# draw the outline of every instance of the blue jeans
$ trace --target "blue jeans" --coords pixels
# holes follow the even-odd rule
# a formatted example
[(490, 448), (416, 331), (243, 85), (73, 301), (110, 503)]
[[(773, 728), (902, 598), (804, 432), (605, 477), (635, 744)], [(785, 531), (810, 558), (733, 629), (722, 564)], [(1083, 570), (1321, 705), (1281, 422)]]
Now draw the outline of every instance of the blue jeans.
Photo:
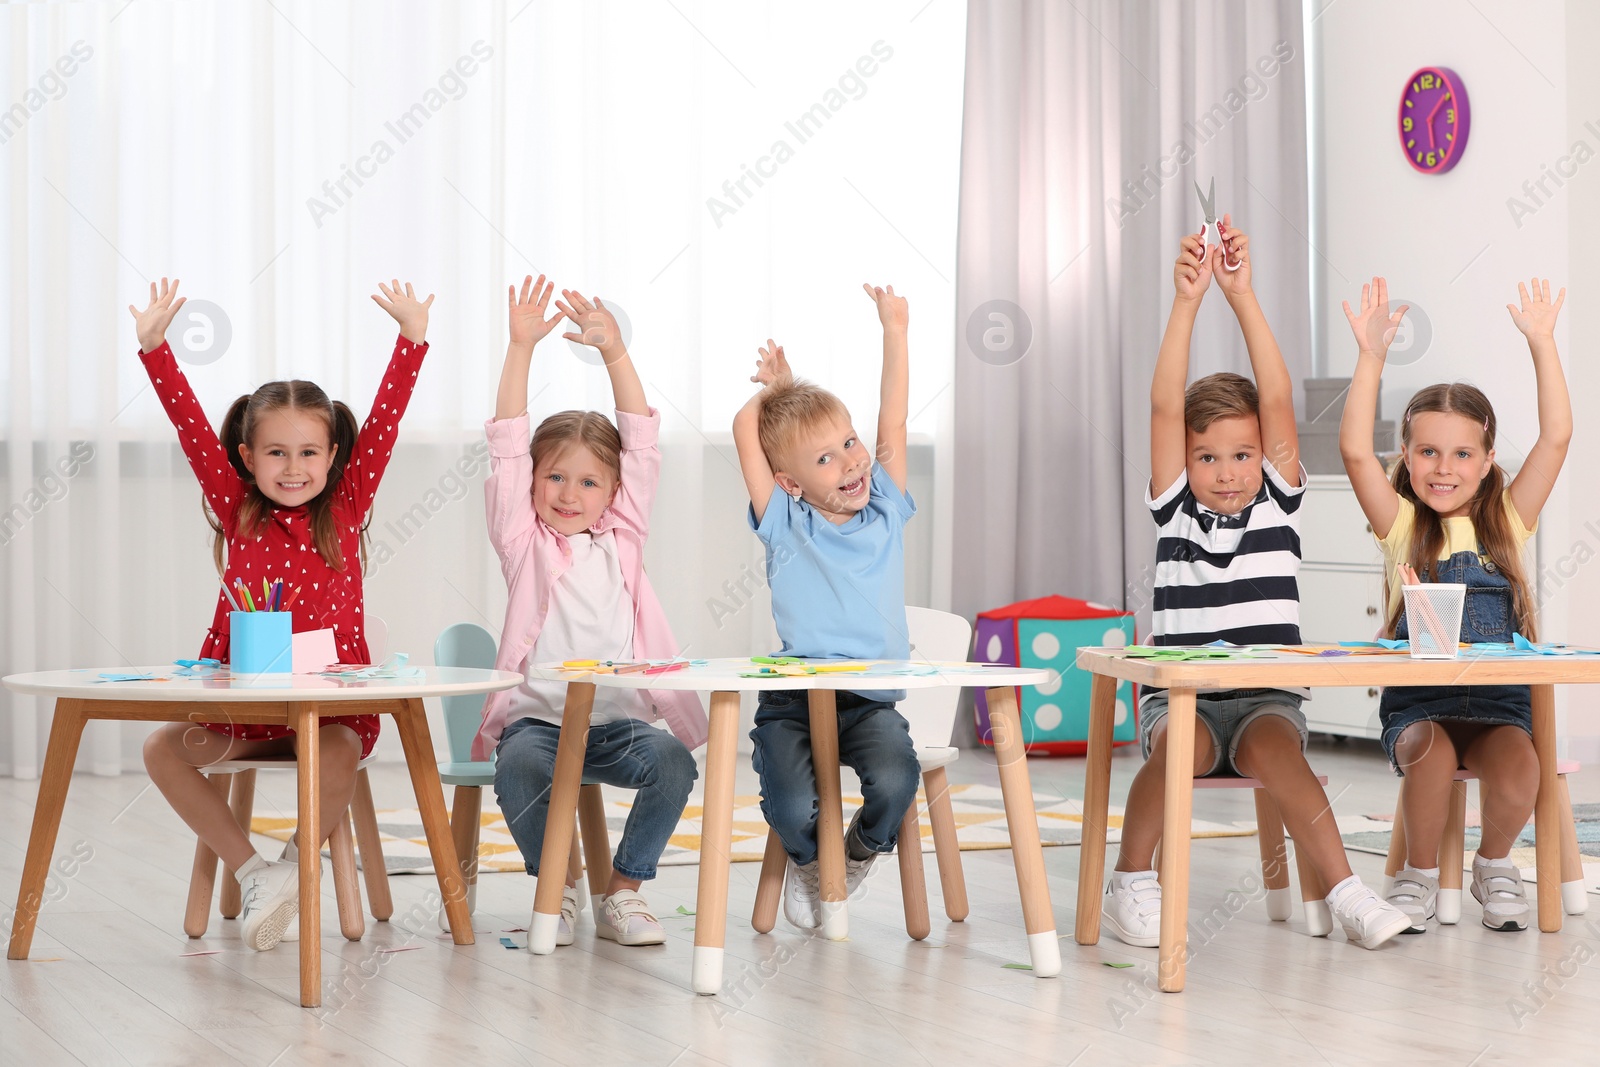
[[(890, 704), (843, 691), (836, 694), (840, 763), (855, 770), (861, 781), (864, 804), (857, 830), (861, 843), (875, 853), (893, 851), (900, 824), (915, 797), (921, 770), (905, 719)], [(808, 693), (803, 690), (761, 692), (752, 737), (754, 745), (753, 763), (761, 782), (761, 808), (770, 827), (777, 832), (789, 856), (800, 866), (817, 861), (818, 794), (810, 744)]]
[[(623, 877), (642, 880), (655, 878), (657, 863), (676, 827), (698, 773), (693, 755), (673, 734), (632, 718), (589, 727), (582, 781), (638, 790), (611, 863)], [(506, 726), (496, 749), (495, 792), (513, 837), (523, 855), (528, 874), (538, 876), (560, 727), (540, 719), (524, 718)], [(605, 881), (597, 879), (592, 888), (599, 892)]]

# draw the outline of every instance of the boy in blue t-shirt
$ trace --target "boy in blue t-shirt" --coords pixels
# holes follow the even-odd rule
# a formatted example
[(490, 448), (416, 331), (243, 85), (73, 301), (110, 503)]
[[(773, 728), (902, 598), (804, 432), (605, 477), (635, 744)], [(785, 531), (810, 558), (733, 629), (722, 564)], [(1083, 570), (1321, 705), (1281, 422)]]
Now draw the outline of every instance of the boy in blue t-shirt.
[[(916, 509), (905, 489), (908, 400), (907, 301), (888, 288), (866, 286), (883, 326), (883, 369), (875, 461), (858, 439), (847, 409), (837, 396), (792, 376), (781, 347), (768, 340), (752, 379), (764, 387), (737, 413), (733, 430), (742, 472), (751, 498), (750, 523), (767, 549), (767, 574), (776, 626), (783, 644), (779, 654), (811, 658), (907, 659), (909, 648), (904, 603), (904, 525)], [(817, 825), (818, 791), (811, 757), (808, 702), (805, 690), (761, 692), (752, 738), (763, 813), (789, 854), (784, 893), (784, 915), (799, 928), (820, 925)], [(860, 776), (864, 803), (852, 820), (845, 838), (847, 894), (858, 888), (876, 856), (894, 850), (898, 828), (915, 795), (920, 771), (906, 721), (893, 707), (904, 691), (840, 692), (836, 695), (840, 760)]]

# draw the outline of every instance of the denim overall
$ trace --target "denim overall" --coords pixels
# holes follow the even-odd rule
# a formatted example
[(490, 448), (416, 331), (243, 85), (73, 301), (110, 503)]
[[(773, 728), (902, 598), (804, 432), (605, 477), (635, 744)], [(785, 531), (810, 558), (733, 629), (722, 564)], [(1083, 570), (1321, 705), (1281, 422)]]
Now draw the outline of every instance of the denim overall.
[[(1518, 726), (1532, 735), (1530, 687), (1523, 685), (1482, 685), (1474, 686), (1437, 686), (1385, 687), (1379, 704), (1383, 746), (1398, 775), (1402, 773), (1395, 761), (1395, 746), (1403, 730), (1417, 721), (1450, 721)], [(1462, 551), (1436, 565), (1439, 583), (1460, 583), (1467, 586), (1461, 626), (1462, 642), (1511, 642), (1514, 627), (1510, 582), (1478, 551)], [(1396, 627), (1396, 639), (1408, 637), (1407, 621), (1403, 611)]]

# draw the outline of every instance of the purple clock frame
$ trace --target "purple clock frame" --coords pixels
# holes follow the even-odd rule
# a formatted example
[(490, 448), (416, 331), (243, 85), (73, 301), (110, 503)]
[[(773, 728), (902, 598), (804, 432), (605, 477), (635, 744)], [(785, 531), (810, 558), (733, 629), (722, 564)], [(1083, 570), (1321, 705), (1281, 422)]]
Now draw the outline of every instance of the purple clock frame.
[[(1407, 162), (1418, 172), (1431, 175), (1445, 173), (1452, 169), (1463, 155), (1470, 129), (1470, 106), (1467, 93), (1459, 75), (1448, 67), (1434, 65), (1420, 68), (1407, 80), (1398, 109), (1397, 129)], [(1411, 130), (1404, 129), (1408, 118), (1412, 124)], [(1425, 131), (1428, 144), (1422, 144)]]

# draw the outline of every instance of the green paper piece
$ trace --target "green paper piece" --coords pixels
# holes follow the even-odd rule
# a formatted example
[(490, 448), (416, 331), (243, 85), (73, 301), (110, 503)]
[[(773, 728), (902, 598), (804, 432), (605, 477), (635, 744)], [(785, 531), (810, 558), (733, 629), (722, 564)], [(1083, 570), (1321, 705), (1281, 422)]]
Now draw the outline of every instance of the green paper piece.
[(1118, 963), (1106, 961), (1102, 964), (1108, 967), (1121, 969), (1134, 967), (1133, 963)]
[(1030, 971), (1034, 968), (1029, 964), (1015, 963), (1008, 963), (1003, 965), (1004, 969), (1026, 970)]
[(679, 905), (676, 909), (678, 914), (686, 916), (692, 916), (696, 913), (687, 909), (683, 905)]

